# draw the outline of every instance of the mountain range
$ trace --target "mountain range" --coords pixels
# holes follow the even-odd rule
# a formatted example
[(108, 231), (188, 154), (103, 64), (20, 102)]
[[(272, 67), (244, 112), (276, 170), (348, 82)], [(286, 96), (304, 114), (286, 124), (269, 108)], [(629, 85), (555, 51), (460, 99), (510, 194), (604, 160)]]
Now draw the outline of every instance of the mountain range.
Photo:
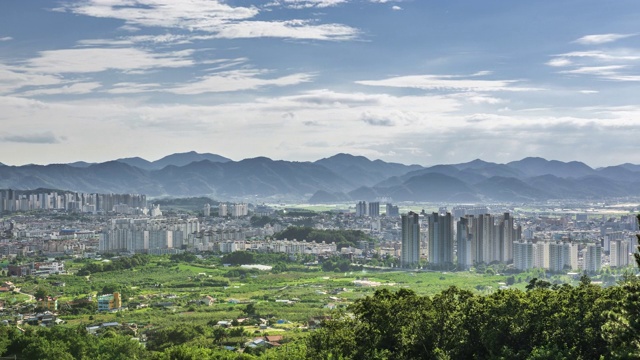
[(594, 169), (581, 162), (565, 162), (532, 157), (503, 164), (488, 162), (478, 159), (466, 163), (442, 165), (427, 167), (386, 162), (348, 154), (339, 154), (312, 162), (278, 161), (263, 157), (233, 161), (220, 155), (189, 152), (170, 155), (152, 162), (138, 157), (119, 159), (102, 163), (79, 162), (67, 164), (9, 166), (0, 164), (0, 188), (24, 189), (47, 188), (85, 192), (112, 193), (142, 193), (154, 197), (166, 196), (177, 197), (207, 195), (220, 200), (245, 199), (249, 200), (294, 199), (318, 203), (325, 203), (364, 200), (370, 201), (384, 197), (399, 201), (422, 201), (470, 203), (490, 201), (511, 202), (530, 202), (554, 199), (602, 199), (640, 196), (640, 165), (624, 164)]

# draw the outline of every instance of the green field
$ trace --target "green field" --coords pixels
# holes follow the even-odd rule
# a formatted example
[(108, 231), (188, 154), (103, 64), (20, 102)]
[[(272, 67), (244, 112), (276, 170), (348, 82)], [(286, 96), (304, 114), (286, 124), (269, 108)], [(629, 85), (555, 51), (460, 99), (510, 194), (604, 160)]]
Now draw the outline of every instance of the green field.
[[(192, 333), (193, 340), (183, 340), (188, 346), (205, 347), (213, 351), (222, 351), (222, 345), (241, 347), (248, 341), (264, 335), (283, 335), (282, 344), (293, 347), (305, 344), (296, 340), (314, 333), (308, 329), (315, 319), (334, 316), (353, 309), (348, 307), (359, 299), (374, 295), (377, 290), (384, 289), (396, 292), (402, 289), (410, 289), (418, 295), (434, 296), (453, 286), (480, 295), (495, 295), (497, 290), (509, 283), (509, 287), (524, 290), (532, 278), (544, 278), (552, 284), (568, 283), (575, 286), (579, 281), (566, 275), (547, 276), (539, 270), (514, 274), (495, 274), (505, 270), (504, 266), (480, 268), (477, 272), (405, 271), (376, 269), (341, 272), (322, 270), (321, 265), (307, 266), (300, 263), (282, 262), (282, 257), (275, 254), (265, 254), (261, 257), (274, 268), (268, 271), (221, 265), (231, 257), (212, 256), (200, 260), (193, 256), (147, 256), (127, 258), (114, 258), (109, 261), (81, 260), (69, 261), (66, 268), (83, 274), (52, 275), (46, 278), (27, 277), (10, 279), (26, 293), (58, 297), (59, 318), (66, 322), (55, 327), (70, 329), (111, 322), (133, 325), (138, 329), (138, 335), (145, 334), (152, 339), (147, 348), (154, 351), (165, 351), (163, 347), (153, 342), (153, 336), (160, 333), (180, 334), (186, 332), (201, 332), (204, 337)], [(117, 312), (97, 312), (96, 296), (116, 291), (122, 294), (124, 308)], [(0, 320), (15, 320), (15, 311), (27, 305), (28, 295), (0, 293), (0, 299), (5, 300), (5, 310)], [(264, 358), (287, 359), (286, 353), (277, 358), (278, 348), (266, 351)], [(200, 302), (208, 296), (216, 299), (213, 304), (207, 305)], [(118, 334), (129, 337), (132, 331), (121, 327)], [(234, 325), (227, 328), (216, 326), (222, 320)], [(113, 270), (117, 264), (130, 267)], [(222, 339), (214, 340), (221, 330), (223, 335)], [(20, 324), (24, 329), (35, 325)], [(161, 341), (170, 344), (170, 338)]]
[[(254, 303), (259, 313), (267, 315), (271, 318), (303, 323), (310, 317), (330, 313), (328, 303), (340, 308), (359, 298), (372, 294), (378, 288), (400, 289), (409, 288), (421, 295), (433, 295), (451, 286), (483, 293), (497, 290), (506, 280), (506, 276), (482, 274), (467, 272), (435, 272), (384, 271), (322, 272), (319, 267), (312, 267), (302, 271), (275, 272), (179, 262), (172, 262), (165, 258), (157, 257), (147, 265), (131, 269), (95, 273), (88, 276), (62, 275), (52, 276), (46, 279), (18, 279), (16, 284), (29, 294), (42, 289), (63, 303), (76, 299), (99, 295), (103, 292), (117, 290), (123, 293), (125, 304), (145, 304), (152, 306), (157, 303), (172, 302), (172, 306), (166, 308), (137, 310), (133, 307), (123, 314), (100, 315), (100, 319), (108, 321), (124, 317), (130, 322), (161, 323), (186, 320), (205, 323), (211, 320), (230, 320), (240, 316), (247, 303)], [(217, 303), (211, 306), (194, 305), (189, 302), (208, 296), (216, 297)], [(519, 275), (521, 280), (513, 286), (524, 288), (524, 275)], [(67, 320), (82, 321), (83, 317), (73, 316)], [(65, 287), (52, 286), (57, 282), (65, 282)], [(15, 295), (18, 301), (22, 301), (22, 295)], [(78, 269), (77, 263), (69, 268)], [(358, 284), (361, 280), (371, 283)], [(282, 302), (289, 299), (290, 303)]]

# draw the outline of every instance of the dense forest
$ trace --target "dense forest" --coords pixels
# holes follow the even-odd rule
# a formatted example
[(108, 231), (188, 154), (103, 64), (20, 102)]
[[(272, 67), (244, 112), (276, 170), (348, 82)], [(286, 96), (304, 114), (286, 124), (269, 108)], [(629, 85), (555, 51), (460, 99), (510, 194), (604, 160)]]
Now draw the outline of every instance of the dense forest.
[(382, 290), (355, 303), (348, 312), (330, 321), (308, 338), (307, 358), (312, 359), (574, 359), (636, 359), (640, 357), (640, 285), (634, 276), (626, 279), (623, 285), (606, 288), (590, 284), (590, 280), (584, 277), (581, 285), (574, 287), (568, 286), (552, 287), (548, 282), (533, 280), (526, 292), (515, 290), (503, 290), (483, 296), (453, 287), (432, 297), (419, 297), (409, 289), (393, 292)]

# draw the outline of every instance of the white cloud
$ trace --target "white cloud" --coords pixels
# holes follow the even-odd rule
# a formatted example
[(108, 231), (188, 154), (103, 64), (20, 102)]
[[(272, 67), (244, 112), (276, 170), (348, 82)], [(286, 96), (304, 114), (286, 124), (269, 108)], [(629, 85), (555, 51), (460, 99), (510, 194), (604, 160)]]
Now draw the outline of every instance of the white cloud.
[(546, 63), (548, 66), (557, 67), (563, 67), (568, 66), (573, 64), (571, 60), (564, 58), (556, 58), (552, 59)]
[(205, 30), (229, 20), (249, 19), (257, 15), (260, 11), (255, 7), (233, 7), (217, 0), (140, 0), (136, 1), (124, 0), (87, 0), (79, 2), (72, 1), (63, 5), (59, 10), (68, 11), (78, 14), (95, 17), (120, 19), (126, 21), (129, 26), (161, 27), (171, 27), (192, 30)]
[(403, 10), (403, 8), (399, 6), (395, 5), (393, 7), (392, 5), (392, 10), (397, 11)]
[(148, 92), (166, 92), (183, 95), (192, 95), (208, 93), (214, 93), (231, 92), (247, 90), (253, 90), (264, 87), (273, 86), (279, 87), (290, 86), (312, 81), (314, 75), (310, 74), (300, 73), (273, 78), (267, 78), (269, 71), (252, 69), (240, 69), (236, 70), (222, 71), (216, 73), (200, 77), (196, 81), (174, 85), (151, 83), (148, 84), (127, 82), (114, 84), (112, 88), (105, 92), (115, 94), (128, 94)]
[(337, 6), (345, 3), (349, 0), (281, 0), (277, 5), (283, 5), (289, 8), (295, 9), (318, 8), (324, 8)]
[(21, 93), (20, 96), (28, 96), (51, 95), (66, 95), (73, 94), (75, 95), (92, 93), (96, 89), (102, 86), (99, 82), (79, 82), (59, 87), (49, 88), (45, 88), (27, 91)]
[(608, 34), (597, 34), (584, 36), (574, 41), (576, 43), (587, 45), (595, 45), (607, 43), (614, 42), (618, 40), (634, 36), (637, 34), (620, 34), (610, 33)]
[[(317, 24), (307, 20), (285, 20), (264, 21), (252, 20), (261, 12), (256, 6), (244, 7), (234, 7), (218, 0), (138, 0), (134, 2), (129, 0), (87, 0), (80, 2), (68, 2), (57, 10), (71, 12), (88, 16), (106, 18), (114, 18), (126, 21), (127, 25), (134, 27), (153, 27), (176, 28), (195, 32), (199, 31), (214, 34), (219, 38), (238, 38), (271, 37), (323, 40), (347, 40), (355, 38), (358, 34), (358, 30), (342, 24)], [(325, 7), (339, 5), (347, 0), (301, 0), (296, 3), (304, 7)], [(294, 4), (296, 1), (285, 0), (284, 3)]]
[(79, 49), (67, 49), (44, 51), (40, 52), (38, 57), (27, 60), (25, 69), (35, 72), (46, 73), (85, 73), (100, 72), (108, 70), (118, 70), (125, 71), (142, 69), (187, 67), (195, 64), (189, 57), (193, 51), (187, 50), (159, 54), (133, 48), (81, 48)]
[(579, 92), (583, 94), (596, 94), (600, 92), (596, 90), (595, 90), (580, 90)]
[(609, 80), (625, 82), (640, 82), (640, 75), (625, 75), (616, 74), (605, 77)]
[(13, 38), (11, 37), (6, 36), (8, 37), (0, 37), (0, 42), (4, 41), (8, 41), (13, 40)]
[(357, 29), (341, 24), (326, 24), (314, 25), (310, 21), (296, 20), (291, 20), (287, 21), (245, 21), (226, 24), (217, 31), (216, 37), (233, 39), (238, 38), (249, 38), (270, 37), (300, 39), (323, 40), (348, 40), (356, 38), (360, 33)]
[(119, 38), (121, 39), (84, 39), (80, 40), (76, 43), (78, 47), (118, 47), (129, 46), (135, 43), (129, 39)]
[(612, 65), (608, 66), (585, 66), (570, 70), (564, 70), (559, 73), (572, 74), (584, 74), (602, 76), (616, 75), (618, 70), (628, 67), (624, 65)]
[(632, 81), (639, 81), (640, 76), (631, 74), (623, 74), (624, 69), (629, 71), (635, 67), (640, 57), (640, 52), (635, 49), (619, 49), (614, 49), (572, 52), (556, 55), (556, 57), (548, 62), (547, 65), (559, 67), (567, 67), (568, 69), (558, 72), (562, 74), (583, 75), (597, 76), (605, 80), (625, 82)]
[(217, 73), (203, 77), (196, 82), (183, 84), (175, 87), (162, 89), (172, 93), (189, 95), (206, 93), (227, 92), (256, 89), (261, 87), (270, 86), (289, 86), (311, 81), (314, 75), (299, 73), (276, 78), (268, 79), (258, 77), (266, 73), (266, 71), (260, 70), (231, 70)]
[(381, 80), (374, 80), (356, 81), (357, 84), (372, 86), (394, 87), (403, 88), (411, 88), (427, 90), (466, 91), (533, 91), (542, 89), (514, 86), (520, 81), (516, 80), (488, 80), (466, 79), (456, 75), (410, 75), (408, 76), (401, 76), (389, 78)]
[(22, 71), (0, 64), (0, 94), (7, 94), (27, 86), (45, 86), (61, 84), (63, 81), (60, 77), (53, 75), (34, 74)]
[[(82, 154), (85, 160), (107, 159), (135, 155), (152, 158), (174, 152), (194, 149), (200, 151), (224, 151), (224, 155), (239, 159), (258, 155), (295, 160), (315, 159), (329, 155), (328, 151), (370, 155), (380, 154), (380, 149), (393, 149), (396, 157), (385, 159), (406, 162), (423, 163), (424, 158), (409, 151), (432, 154), (440, 163), (466, 159), (470, 149), (498, 150), (513, 154), (533, 154), (544, 156), (560, 153), (572, 160), (588, 158), (595, 162), (605, 162), (602, 157), (616, 155), (625, 160), (624, 154), (638, 146), (634, 130), (640, 127), (640, 109), (636, 106), (593, 109), (571, 109), (572, 116), (553, 116), (553, 109), (530, 112), (513, 111), (500, 113), (485, 108), (477, 114), (467, 112), (467, 96), (396, 96), (388, 94), (370, 94), (315, 90), (288, 96), (251, 99), (246, 102), (204, 105), (168, 103), (147, 105), (138, 97), (115, 97), (108, 99), (86, 99), (70, 102), (46, 102), (14, 97), (0, 97), (0, 119), (5, 129), (11, 129), (11, 136), (25, 136), (35, 129), (49, 129), (53, 120), (57, 128), (65, 129), (66, 146), (49, 146), (35, 158), (27, 143), (10, 143), (0, 140), (0, 151), (12, 153), (12, 162), (57, 162), (78, 160), (77, 148), (87, 149)], [(95, 138), (86, 136), (87, 128), (99, 134), (103, 142), (117, 141), (118, 145), (107, 153), (95, 144)], [(463, 154), (461, 159), (442, 153), (444, 148)], [(327, 146), (311, 148), (308, 144), (317, 143), (320, 137)], [(240, 137), (252, 147), (238, 147), (236, 140)], [(365, 137), (354, 139), (353, 134), (366, 133)], [(129, 84), (119, 84), (117, 88), (126, 88)], [(269, 141), (264, 141), (265, 134), (269, 134)], [(190, 141), (184, 144), (185, 135)]]
[(160, 84), (150, 83), (144, 84), (136, 83), (127, 82), (123, 83), (118, 83), (114, 84), (112, 88), (106, 91), (107, 93), (114, 94), (129, 94), (146, 92), (153, 91), (158, 91), (161, 86)]
[(493, 73), (492, 71), (485, 70), (479, 71), (468, 76), (473, 77), (478, 77), (490, 75)]
[(466, 99), (470, 102), (474, 104), (488, 104), (493, 105), (503, 103), (506, 101), (504, 100), (499, 98), (486, 96), (478, 95), (474, 95), (476, 96), (470, 96)]
[(640, 53), (634, 50), (621, 49), (612, 50), (602, 51), (598, 50), (590, 51), (580, 51), (565, 53), (556, 56), (561, 57), (590, 58), (605, 61), (625, 61), (640, 60)]
[(142, 30), (138, 27), (127, 24), (126, 24), (122, 26), (117, 29), (120, 30), (130, 32), (136, 32)]

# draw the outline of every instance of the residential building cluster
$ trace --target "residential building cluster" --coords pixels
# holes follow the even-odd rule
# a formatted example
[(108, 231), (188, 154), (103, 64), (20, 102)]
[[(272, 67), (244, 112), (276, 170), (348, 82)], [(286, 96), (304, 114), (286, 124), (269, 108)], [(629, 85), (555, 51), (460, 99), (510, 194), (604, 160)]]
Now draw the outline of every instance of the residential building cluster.
[(63, 262), (53, 261), (48, 262), (33, 262), (26, 264), (11, 264), (7, 266), (7, 274), (10, 276), (18, 276), (18, 277), (30, 275), (42, 275), (63, 274), (65, 273), (64, 264)]
[[(292, 254), (330, 254), (335, 253), (337, 249), (334, 243), (329, 244), (291, 240), (275, 240), (269, 239), (257, 229), (252, 230), (239, 228), (222, 230), (218, 229), (201, 229), (201, 223), (196, 219), (179, 219), (171, 220), (165, 219), (131, 218), (111, 219), (111, 226), (102, 235), (98, 250), (102, 252), (115, 252), (161, 254), (176, 253), (182, 251), (200, 252), (205, 251), (224, 253), (249, 250), (263, 252), (272, 252)], [(266, 226), (262, 229), (273, 235), (276, 229), (270, 226)], [(252, 237), (257, 239), (248, 241)]]
[[(423, 258), (432, 266), (444, 266), (453, 267), (454, 263), (457, 269), (466, 269), (476, 265), (497, 263), (512, 264), (516, 269), (523, 270), (534, 268), (542, 268), (553, 272), (570, 271), (585, 271), (591, 273), (599, 271), (604, 264), (614, 267), (624, 267), (634, 264), (633, 252), (637, 245), (634, 241), (636, 233), (618, 230), (637, 228), (631, 217), (621, 217), (620, 221), (607, 221), (602, 226), (602, 237), (593, 236), (599, 231), (582, 232), (578, 238), (571, 232), (564, 236), (556, 231), (548, 233), (538, 231), (542, 226), (528, 227), (527, 236), (523, 238), (522, 224), (516, 224), (514, 217), (508, 212), (498, 216), (490, 214), (473, 214), (477, 210), (483, 210), (483, 207), (474, 207), (471, 214), (464, 214), (470, 209), (457, 212), (465, 215), (455, 221), (452, 214), (441, 208), (439, 213), (419, 214), (412, 212), (402, 215), (401, 258), (401, 267), (415, 267)], [(565, 224), (559, 228), (567, 230), (569, 223), (566, 218), (543, 222), (544, 226), (554, 228), (558, 223)], [(426, 236), (421, 236), (420, 230), (426, 232)], [(421, 220), (427, 226), (420, 226)]]
[(104, 252), (120, 252), (141, 253), (158, 254), (171, 253), (175, 249), (182, 249), (189, 236), (200, 231), (200, 222), (195, 218), (184, 219), (128, 218), (121, 218), (119, 219), (112, 219), (109, 228), (104, 231), (100, 240), (98, 250)]
[(146, 195), (132, 194), (106, 194), (67, 192), (47, 192), (27, 191), (6, 189), (0, 191), (0, 212), (12, 212), (38, 210), (55, 210), (90, 213), (107, 212), (131, 213), (136, 209), (143, 209), (147, 207)]
[(218, 215), (222, 217), (230, 216), (233, 217), (240, 217), (248, 215), (248, 204), (244, 203), (220, 203), (218, 209)]
[[(597, 271), (604, 266), (623, 267), (635, 264), (632, 253), (637, 247), (636, 233), (638, 224), (635, 215), (611, 216), (594, 216), (587, 211), (559, 214), (557, 209), (529, 211), (516, 210), (505, 205), (456, 205), (449, 210), (444, 205), (433, 212), (411, 212), (406, 207), (415, 208), (415, 204), (404, 204), (402, 217), (397, 204), (386, 203), (382, 210), (378, 201), (359, 201), (350, 208), (321, 213), (311, 217), (296, 211), (275, 211), (272, 206), (241, 203), (219, 203), (219, 216), (210, 216), (217, 210), (210, 205), (203, 206), (200, 218), (173, 210), (165, 216), (158, 205), (153, 205), (148, 213), (124, 215), (114, 212), (92, 215), (70, 211), (60, 217), (61, 210), (50, 208), (51, 212), (23, 213), (11, 214), (0, 222), (0, 256), (10, 259), (17, 256), (42, 255), (52, 257), (68, 255), (89, 256), (100, 252), (123, 253), (171, 254), (183, 251), (225, 253), (244, 250), (254, 251), (343, 256), (356, 261), (365, 261), (377, 254), (377, 259), (385, 259), (384, 264), (408, 268), (427, 264), (440, 268), (465, 269), (482, 264), (504, 263), (517, 269), (543, 268), (552, 271)], [(333, 244), (314, 243), (313, 239), (274, 240), (273, 235), (291, 226), (302, 224), (321, 230), (360, 230), (373, 239), (339, 249)], [(49, 273), (64, 270), (44, 267), (35, 270), (35, 264), (16, 269), (15, 274)], [(260, 219), (260, 224), (246, 215), (268, 216), (272, 219)], [(111, 194), (113, 203), (124, 201)]]
[[(363, 217), (367, 216), (369, 217), (376, 218), (381, 216), (380, 202), (372, 202), (360, 201), (356, 204), (355, 213), (355, 217)], [(385, 208), (385, 216), (399, 216), (399, 211), (398, 206), (394, 205), (390, 203), (386, 203)]]

